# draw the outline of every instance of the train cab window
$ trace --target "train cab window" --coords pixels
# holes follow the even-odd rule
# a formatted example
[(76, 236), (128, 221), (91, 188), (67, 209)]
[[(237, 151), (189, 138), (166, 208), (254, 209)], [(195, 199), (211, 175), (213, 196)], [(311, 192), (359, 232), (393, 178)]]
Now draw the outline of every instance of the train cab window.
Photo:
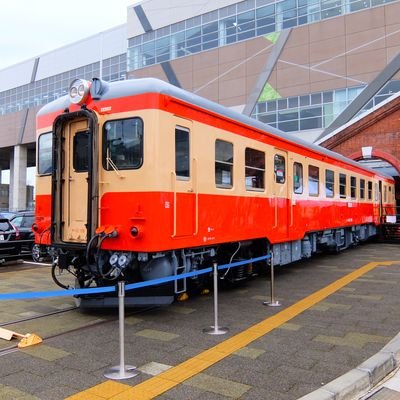
[(309, 165), (308, 172), (308, 185), (309, 195), (314, 196), (318, 196), (319, 192), (319, 168), (315, 166), (311, 165)]
[(222, 140), (217, 139), (215, 145), (215, 178), (217, 187), (224, 188), (233, 188), (233, 144)]
[(190, 178), (190, 159), (189, 136), (189, 130), (185, 128), (179, 127), (177, 126), (175, 129), (175, 166), (176, 176), (179, 178)]
[(372, 193), (373, 187), (372, 182), (368, 181), (368, 187), (367, 191), (368, 195), (368, 200), (372, 200)]
[(88, 172), (89, 153), (88, 155), (89, 137), (89, 132), (79, 132), (74, 136), (73, 141), (73, 167), (76, 172)]
[(143, 162), (143, 121), (139, 118), (131, 118), (127, 119), (107, 121), (104, 126), (103, 133), (103, 166), (106, 170), (131, 169), (136, 169), (140, 168)]
[(265, 153), (261, 151), (249, 148), (245, 148), (245, 175), (246, 189), (250, 190), (265, 189)]
[(344, 174), (339, 174), (339, 190), (340, 198), (346, 198), (347, 194), (347, 176)]
[(303, 192), (303, 166), (301, 163), (295, 162), (293, 165), (293, 189), (294, 193), (298, 194), (302, 194)]
[(357, 195), (357, 178), (353, 176), (351, 176), (350, 179), (350, 193), (351, 199), (356, 199)]
[(41, 134), (38, 140), (38, 174), (41, 175), (52, 174), (52, 132)]
[(326, 170), (325, 173), (325, 196), (328, 197), (334, 197), (334, 171), (330, 170)]
[(360, 179), (360, 199), (364, 200), (365, 198), (365, 181), (364, 179)]
[(285, 157), (281, 155), (276, 154), (274, 157), (274, 168), (275, 182), (280, 184), (284, 184), (286, 179), (286, 173), (285, 168), (286, 170), (285, 161)]

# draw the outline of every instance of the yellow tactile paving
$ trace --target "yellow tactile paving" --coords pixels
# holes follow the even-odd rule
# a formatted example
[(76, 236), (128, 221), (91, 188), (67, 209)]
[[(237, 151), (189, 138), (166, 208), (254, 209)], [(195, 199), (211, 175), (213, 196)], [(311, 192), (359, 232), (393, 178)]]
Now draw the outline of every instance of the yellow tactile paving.
[(94, 395), (108, 399), (109, 398), (127, 390), (130, 386), (118, 382), (112, 381), (106, 381), (90, 389), (90, 392)]
[[(127, 389), (111, 397), (100, 397), (103, 399), (115, 400), (136, 399), (144, 400), (154, 398), (171, 389), (181, 383), (206, 369), (215, 363), (230, 355), (285, 323), (360, 277), (378, 266), (387, 266), (400, 263), (400, 261), (386, 261), (384, 262), (371, 262), (348, 274), (322, 289), (310, 295), (289, 307), (259, 323), (213, 347), (182, 363), (168, 370), (133, 387), (125, 385)], [(88, 400), (89, 397), (80, 396), (86, 393), (88, 394), (101, 393), (93, 390), (100, 386), (95, 387), (75, 395), (68, 398), (68, 400), (78, 400), (83, 399)]]

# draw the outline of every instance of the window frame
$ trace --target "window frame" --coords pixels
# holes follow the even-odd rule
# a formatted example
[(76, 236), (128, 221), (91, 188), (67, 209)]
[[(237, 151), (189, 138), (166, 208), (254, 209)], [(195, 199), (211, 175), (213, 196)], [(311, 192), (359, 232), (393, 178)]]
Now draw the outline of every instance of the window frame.
[[(216, 139), (215, 142), (215, 158), (214, 156), (215, 162), (214, 174), (215, 176), (215, 184), (217, 188), (224, 189), (233, 189), (234, 183), (234, 144), (231, 142), (227, 141), (223, 139)], [(231, 153), (232, 157), (232, 162), (223, 161), (218, 159), (217, 158), (217, 144), (219, 143), (230, 144), (232, 151)], [(217, 165), (228, 165), (230, 168), (230, 184), (218, 183), (217, 178)], [(221, 175), (221, 181), (223, 180)]]
[[(245, 186), (247, 191), (265, 191), (265, 180), (266, 160), (266, 156), (265, 151), (263, 151), (249, 147), (245, 147)], [(248, 174), (248, 170), (252, 171), (257, 171), (262, 173), (260, 182), (262, 186), (257, 187), (251, 186), (250, 187), (247, 183)], [(261, 156), (262, 154), (263, 163), (263, 167), (259, 167), (253, 166), (248, 165), (248, 153), (249, 151), (254, 153), (260, 153), (257, 155)], [(256, 173), (256, 177), (258, 178), (257, 173), (258, 172), (254, 172)], [(257, 178), (256, 182), (260, 181), (258, 179)], [(254, 182), (254, 179), (252, 179), (252, 182)]]
[(357, 198), (357, 177), (355, 176), (350, 176), (350, 197), (352, 200), (356, 200)]
[[(320, 190), (319, 186), (320, 182), (320, 168), (314, 165), (310, 164), (308, 166), (308, 192), (309, 196), (318, 197), (320, 194)], [(317, 184), (316, 186), (317, 192), (311, 192), (310, 189), (310, 183), (312, 182), (316, 182)], [(315, 177), (311, 175), (311, 169), (315, 169), (313, 170), (317, 172), (317, 179), (315, 179)]]
[[(293, 193), (296, 194), (303, 194), (304, 190), (304, 175), (303, 164), (299, 162), (294, 162), (293, 165)], [(299, 182), (300, 184), (300, 186), (296, 188), (295, 185), (295, 178), (296, 176), (300, 176)], [(296, 172), (296, 167), (300, 167), (300, 169), (301, 175), (297, 175)], [(301, 191), (297, 191), (300, 189), (301, 189)]]
[[(285, 184), (286, 182), (286, 158), (285, 156), (281, 154), (275, 153), (274, 156), (274, 182), (278, 184)], [(278, 181), (277, 178), (278, 178), (277, 171), (278, 171), (277, 164), (277, 158), (279, 158), (283, 160), (283, 179), (282, 181)]]
[[(330, 198), (334, 198), (335, 196), (335, 171), (329, 169), (325, 169), (325, 197)], [(331, 195), (327, 193), (328, 187), (328, 182), (331, 183), (332, 183), (332, 193)], [(332, 181), (328, 181), (328, 172), (331, 173), (332, 173)]]
[[(72, 167), (75, 173), (87, 173), (89, 169), (90, 162), (89, 161), (89, 152), (90, 138), (90, 134), (89, 130), (86, 130), (82, 131), (76, 132), (73, 138), (72, 161)], [(86, 139), (86, 148), (87, 166), (83, 167), (84, 166), (77, 165), (80, 160), (77, 158), (78, 152), (76, 151), (77, 147), (81, 147), (82, 143), (77, 143), (79, 139), (85, 137)]]
[(127, 166), (129, 167), (124, 167), (116, 165), (117, 170), (136, 170), (140, 169), (143, 165), (144, 161), (144, 136), (145, 128), (143, 119), (138, 116), (133, 117), (121, 118), (113, 119), (109, 119), (104, 122), (102, 128), (102, 165), (104, 170), (108, 172), (115, 170), (111, 167), (108, 167), (107, 156), (107, 139), (106, 124), (115, 122), (131, 120), (137, 120), (141, 122), (141, 139), (140, 146), (141, 158), (140, 162), (137, 166), (133, 167)]
[(371, 181), (366, 181), (368, 182), (367, 187), (367, 199), (371, 201), (373, 201), (373, 182)]
[[(339, 173), (339, 197), (342, 199), (346, 199), (347, 197), (347, 174), (343, 173)], [(344, 178), (344, 185), (342, 182), (342, 178)], [(342, 194), (342, 189), (344, 189), (343, 193)]]
[[(52, 174), (53, 164), (53, 144), (52, 131), (48, 132), (46, 132), (41, 134), (38, 138), (38, 145), (37, 166), (37, 172), (39, 176), (47, 176)], [(41, 164), (43, 163), (43, 159), (41, 156), (41, 143), (40, 145), (41, 139), (46, 135), (50, 135), (50, 144), (51, 142), (50, 151), (50, 171), (48, 172), (41, 172)]]
[[(191, 161), (190, 152), (191, 148), (190, 143), (190, 129), (186, 127), (184, 127), (180, 125), (175, 125), (175, 137), (174, 135), (175, 143), (175, 172), (177, 180), (190, 180), (191, 178)], [(187, 164), (188, 170), (187, 168), (188, 174), (189, 175), (182, 175), (178, 174), (177, 165), (177, 158), (178, 154), (177, 149), (177, 135), (178, 131), (187, 133), (188, 157)]]
[(366, 184), (365, 186), (366, 180), (362, 178), (360, 178), (359, 192), (359, 196), (360, 200), (364, 200), (366, 199), (365, 192)]

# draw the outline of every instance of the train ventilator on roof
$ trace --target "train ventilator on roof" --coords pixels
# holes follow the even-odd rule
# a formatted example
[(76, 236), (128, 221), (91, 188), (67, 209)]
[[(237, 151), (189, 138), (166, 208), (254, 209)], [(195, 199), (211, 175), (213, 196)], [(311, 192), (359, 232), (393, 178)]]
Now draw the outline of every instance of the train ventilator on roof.
[(18, 344), (18, 348), (22, 348), (41, 343), (43, 341), (42, 340), (38, 335), (29, 333), (24, 335), (7, 329), (1, 328), (0, 329), (0, 338), (3, 339), (8, 340), (12, 340), (13, 337), (19, 338), (21, 339), (19, 343)]

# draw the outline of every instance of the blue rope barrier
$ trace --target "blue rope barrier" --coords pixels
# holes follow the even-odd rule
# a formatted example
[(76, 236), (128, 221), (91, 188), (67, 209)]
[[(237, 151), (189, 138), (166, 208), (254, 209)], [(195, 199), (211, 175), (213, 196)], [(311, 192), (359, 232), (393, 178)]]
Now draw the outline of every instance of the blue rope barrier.
[(234, 263), (226, 264), (218, 266), (218, 270), (221, 270), (239, 266), (247, 264), (264, 260), (271, 258), (270, 254), (265, 256), (257, 257), (256, 258), (252, 258), (248, 260), (239, 261)]
[[(98, 287), (83, 289), (73, 289), (38, 292), (21, 292), (0, 294), (0, 300), (9, 300), (24, 299), (41, 298), (73, 296), (79, 295), (109, 293), (117, 291), (115, 286), (107, 286), (105, 287)], [(204, 269), (167, 277), (145, 281), (126, 285), (125, 288), (126, 291), (161, 284), (205, 274), (212, 272), (213, 268), (209, 267)], [(233, 263), (220, 265), (217, 269), (221, 270), (231, 268), (268, 259), (272, 256), (267, 255), (265, 256), (258, 257)]]

